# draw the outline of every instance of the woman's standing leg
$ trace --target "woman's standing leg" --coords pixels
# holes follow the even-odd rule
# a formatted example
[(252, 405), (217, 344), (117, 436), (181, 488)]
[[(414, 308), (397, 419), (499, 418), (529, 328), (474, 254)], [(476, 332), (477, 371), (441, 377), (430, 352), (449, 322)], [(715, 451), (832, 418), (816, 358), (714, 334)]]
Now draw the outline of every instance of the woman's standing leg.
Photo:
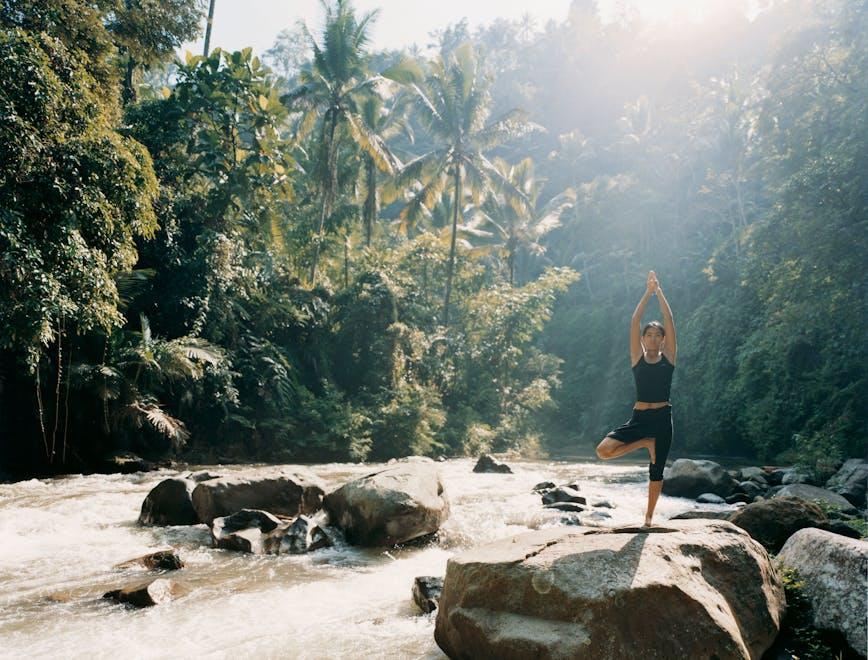
[(663, 477), (663, 471), (671, 445), (672, 437), (672, 427), (671, 408), (666, 408), (661, 411), (663, 416), (656, 425), (654, 442), (656, 451), (656, 460), (649, 464), (649, 480), (648, 501), (645, 518), (645, 525), (650, 525), (657, 502), (662, 489)]

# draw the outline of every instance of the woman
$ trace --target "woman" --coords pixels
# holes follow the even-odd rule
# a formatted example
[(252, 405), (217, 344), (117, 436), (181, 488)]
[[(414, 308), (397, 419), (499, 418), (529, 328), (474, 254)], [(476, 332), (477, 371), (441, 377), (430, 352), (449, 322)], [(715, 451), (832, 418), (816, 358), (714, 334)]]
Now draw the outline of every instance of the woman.
[[(650, 271), (647, 280), (645, 293), (634, 311), (631, 322), (630, 339), (631, 362), (637, 393), (632, 415), (628, 421), (607, 434), (597, 447), (597, 456), (603, 459), (610, 459), (641, 448), (647, 448), (650, 456), (648, 501), (644, 525), (650, 525), (656, 503), (662, 488), (663, 470), (669, 451), (672, 437), (672, 419), (669, 399), (671, 382), (676, 360), (676, 341), (675, 328), (671, 310), (654, 272)], [(640, 321), (648, 300), (653, 295), (657, 295), (664, 321), (662, 325), (656, 320), (645, 325), (640, 335)]]

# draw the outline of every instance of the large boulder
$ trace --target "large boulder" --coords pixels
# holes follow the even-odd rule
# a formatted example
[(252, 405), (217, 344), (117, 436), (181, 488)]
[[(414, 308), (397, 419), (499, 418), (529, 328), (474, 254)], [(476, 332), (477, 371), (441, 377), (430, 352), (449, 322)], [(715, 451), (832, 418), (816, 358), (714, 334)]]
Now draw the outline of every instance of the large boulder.
[(449, 558), (435, 626), (435, 641), (450, 658), (524, 658), (665, 659), (678, 658), (759, 659), (777, 635), (785, 604), (781, 582), (765, 551), (742, 530), (724, 521), (684, 520), (667, 522), (665, 527), (633, 528), (552, 528), (496, 541)]
[(325, 497), (324, 504), (333, 522), (343, 530), (347, 541), (355, 545), (382, 546), (403, 543), (436, 532), (449, 514), (449, 507), (436, 462), (415, 460), (397, 462), (377, 471), (345, 484)]
[(844, 513), (855, 513), (856, 510), (850, 502), (842, 496), (834, 492), (815, 486), (807, 484), (790, 484), (783, 487), (774, 494), (774, 498), (787, 497), (797, 497), (808, 501), (819, 500), (840, 508)]
[(191, 496), (193, 506), (200, 521), (210, 526), (215, 518), (227, 516), (244, 509), (262, 509), (274, 514), (290, 516), (313, 513), (321, 508), (325, 485), (318, 477), (306, 470), (294, 468), (278, 467), (250, 471), (203, 481), (197, 484)]
[(868, 487), (868, 461), (860, 458), (854, 458), (846, 460), (839, 471), (827, 481), (826, 488), (846, 498), (850, 503), (859, 508), (866, 508), (866, 487)]
[(768, 552), (777, 553), (789, 537), (799, 530), (808, 527), (824, 527), (828, 522), (827, 517), (816, 504), (799, 498), (784, 497), (758, 501), (745, 506), (731, 515), (729, 521), (745, 530), (765, 547)]
[(694, 499), (705, 493), (713, 493), (724, 498), (738, 490), (738, 482), (716, 462), (705, 460), (677, 459), (664, 473), (662, 492), (667, 495), (690, 498)]
[(192, 501), (192, 493), (198, 483), (194, 480), (185, 478), (170, 478), (162, 481), (149, 492), (143, 502), (138, 520), (141, 525), (194, 525), (199, 523), (199, 518)]
[(868, 643), (868, 634), (866, 630), (866, 614), (868, 610), (868, 592), (865, 581), (868, 570), (868, 542), (849, 538), (817, 529), (810, 528), (801, 530), (790, 537), (776, 558), (781, 564), (795, 568), (804, 583), (804, 591), (812, 603), (813, 623), (815, 627), (835, 630), (842, 633), (851, 647), (864, 656)]

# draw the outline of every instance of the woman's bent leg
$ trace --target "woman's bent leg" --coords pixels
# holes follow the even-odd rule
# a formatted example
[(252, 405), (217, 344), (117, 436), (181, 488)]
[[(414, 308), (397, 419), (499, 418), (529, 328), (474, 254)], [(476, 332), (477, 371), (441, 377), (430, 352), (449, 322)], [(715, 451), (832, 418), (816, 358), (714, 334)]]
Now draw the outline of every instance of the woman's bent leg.
[(654, 456), (654, 439), (649, 437), (644, 438), (631, 442), (626, 442), (620, 441), (610, 436), (606, 436), (599, 444), (596, 449), (597, 456), (602, 459), (609, 459), (618, 457), (640, 448), (647, 448), (652, 457)]

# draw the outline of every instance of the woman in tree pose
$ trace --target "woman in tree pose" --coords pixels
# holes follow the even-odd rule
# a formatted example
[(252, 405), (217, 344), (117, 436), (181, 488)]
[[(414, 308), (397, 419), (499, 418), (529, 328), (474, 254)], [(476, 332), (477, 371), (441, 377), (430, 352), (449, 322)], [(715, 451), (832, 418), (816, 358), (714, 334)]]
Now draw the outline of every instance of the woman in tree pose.
[[(641, 448), (647, 448), (650, 456), (648, 500), (644, 525), (650, 525), (657, 500), (662, 488), (663, 470), (670, 447), (672, 436), (672, 410), (669, 400), (671, 382), (676, 360), (676, 335), (672, 313), (654, 272), (650, 270), (646, 284), (646, 290), (632, 316), (630, 332), (630, 348), (632, 369), (636, 387), (636, 399), (630, 419), (607, 434), (597, 447), (596, 452), (600, 459), (611, 459)], [(640, 321), (648, 300), (653, 295), (657, 295), (664, 322), (652, 321), (646, 324), (640, 333)]]

